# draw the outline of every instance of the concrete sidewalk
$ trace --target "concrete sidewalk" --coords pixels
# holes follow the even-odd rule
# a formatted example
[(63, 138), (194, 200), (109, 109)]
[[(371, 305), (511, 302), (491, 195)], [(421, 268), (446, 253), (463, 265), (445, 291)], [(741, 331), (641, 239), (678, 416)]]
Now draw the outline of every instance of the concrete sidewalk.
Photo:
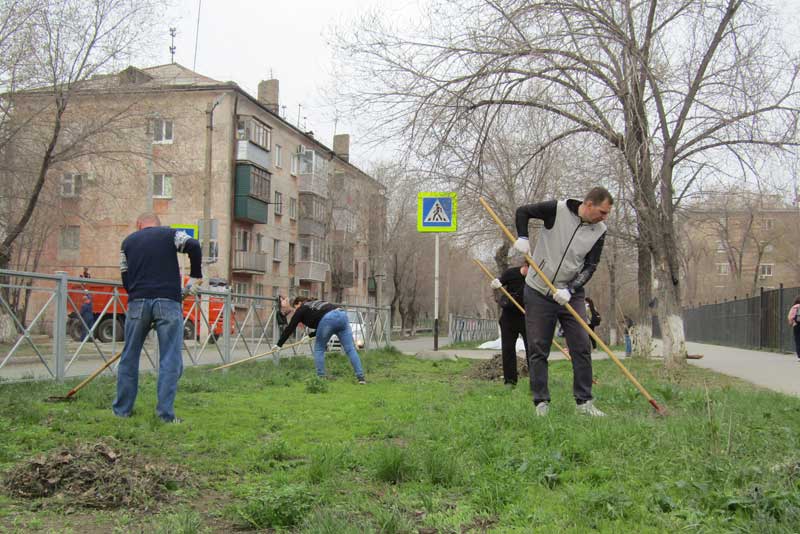
[[(689, 360), (690, 364), (742, 379), (757, 385), (779, 392), (800, 396), (800, 364), (796, 355), (743, 349), (689, 342), (687, 346), (689, 354), (702, 354), (703, 358), (699, 360)], [(659, 346), (656, 353), (661, 352)]]
[[(751, 350), (689, 342), (687, 346), (689, 354), (702, 354), (703, 358), (699, 360), (689, 360), (690, 364), (742, 379), (756, 385), (782, 393), (800, 396), (800, 364), (796, 355), (790, 354)], [(406, 354), (413, 355), (421, 351), (433, 351), (433, 337), (426, 337), (410, 340), (401, 340), (393, 341), (394, 346)], [(471, 349), (440, 349), (441, 353), (467, 359), (489, 359), (501, 351), (494, 349), (485, 350)], [(553, 361), (565, 359), (564, 355), (554, 350), (549, 357)], [(607, 359), (608, 355), (594, 350), (592, 358), (596, 360)], [(659, 356), (661, 351), (660, 340), (654, 340), (654, 355)], [(439, 347), (446, 346), (450, 341), (446, 338), (439, 338)], [(617, 357), (624, 360), (624, 353), (616, 352)]]

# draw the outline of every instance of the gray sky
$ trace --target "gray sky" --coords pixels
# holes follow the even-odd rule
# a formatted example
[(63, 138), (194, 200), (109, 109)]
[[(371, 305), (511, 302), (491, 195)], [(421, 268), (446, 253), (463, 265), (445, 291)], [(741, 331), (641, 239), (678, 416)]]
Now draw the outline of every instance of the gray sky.
[[(325, 40), (335, 26), (346, 25), (365, 11), (377, 8), (390, 12), (393, 22), (413, 19), (428, 0), (174, 0), (174, 7), (164, 18), (163, 42), (154, 59), (154, 64), (169, 63), (170, 26), (177, 28), (175, 61), (189, 68), (193, 68), (198, 9), (200, 4), (200, 20), (195, 71), (216, 79), (234, 81), (255, 97), (259, 80), (275, 77), (280, 80), (280, 97), (287, 121), (298, 124), (298, 104), (302, 106), (299, 112), (299, 124), (302, 129), (315, 131), (315, 138), (332, 147), (335, 111), (326, 97), (335, 82), (332, 78), (332, 53)], [(336, 133), (351, 133), (351, 158), (354, 163), (363, 167), (381, 157), (380, 150), (366, 147), (355, 123), (347, 117), (340, 117), (335, 127)], [(758, 0), (777, 6), (787, 22), (787, 34), (800, 40), (797, 22), (800, 11), (800, 0)]]
[[(279, 79), (281, 105), (285, 107), (285, 119), (297, 125), (299, 104), (300, 127), (314, 131), (316, 138), (328, 146), (332, 146), (335, 111), (324, 99), (325, 89), (332, 84), (331, 75), (332, 52), (327, 45), (325, 37), (334, 26), (347, 23), (368, 9), (391, 4), (393, 10), (417, 12), (418, 2), (414, 0), (283, 0), (175, 0), (175, 6), (165, 19), (163, 46), (157, 52), (155, 64), (170, 63), (169, 24), (177, 29), (175, 61), (191, 69), (193, 65), (199, 1), (201, 7), (198, 45), (195, 71), (222, 81), (234, 81), (255, 97), (258, 81), (272, 77)], [(357, 165), (363, 165), (371, 159), (368, 149), (360, 144), (356, 127), (343, 117), (336, 123), (336, 133), (351, 133), (351, 157)]]

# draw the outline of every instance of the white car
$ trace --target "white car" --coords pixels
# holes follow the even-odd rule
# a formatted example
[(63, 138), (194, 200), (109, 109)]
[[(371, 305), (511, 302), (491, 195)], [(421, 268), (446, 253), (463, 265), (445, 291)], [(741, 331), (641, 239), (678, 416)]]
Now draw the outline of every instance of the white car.
[[(361, 322), (361, 318), (358, 312), (353, 310), (348, 310), (347, 313), (350, 326), (353, 335), (354, 343), (357, 349), (362, 349), (365, 347), (366, 339), (366, 326)], [(336, 350), (341, 350), (341, 344), (337, 336), (333, 335), (328, 344), (327, 350), (331, 351)]]

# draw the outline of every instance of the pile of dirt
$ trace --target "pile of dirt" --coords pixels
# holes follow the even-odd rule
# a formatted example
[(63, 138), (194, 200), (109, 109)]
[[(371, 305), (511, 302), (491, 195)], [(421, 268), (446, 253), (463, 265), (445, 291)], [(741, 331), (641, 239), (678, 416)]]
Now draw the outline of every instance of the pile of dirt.
[(116, 451), (102, 441), (91, 445), (79, 445), (73, 448), (62, 448), (24, 463), (8, 473), (3, 482), (8, 494), (18, 498), (52, 498), (62, 503), (96, 509), (109, 509), (121, 507), (146, 509), (170, 499), (170, 491), (189, 484), (189, 474), (178, 466), (153, 463), (136, 455)]
[[(503, 380), (503, 372), (502, 355), (498, 353), (493, 356), (490, 360), (484, 360), (471, 368), (468, 377), (473, 378), (487, 380)], [(523, 378), (528, 376), (528, 367), (525, 358), (517, 356), (517, 369), (519, 377)]]

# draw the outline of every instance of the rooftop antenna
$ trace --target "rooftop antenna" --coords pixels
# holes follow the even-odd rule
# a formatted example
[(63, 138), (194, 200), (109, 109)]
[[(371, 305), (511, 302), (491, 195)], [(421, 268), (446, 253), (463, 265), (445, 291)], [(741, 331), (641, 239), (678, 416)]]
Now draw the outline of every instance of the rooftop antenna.
[(169, 48), (171, 56), (171, 63), (175, 64), (175, 54), (176, 48), (174, 44), (174, 39), (176, 35), (176, 31), (177, 31), (175, 27), (170, 27), (169, 32), (171, 36), (171, 45)]
[(282, 105), (281, 107), (282, 111), (282, 118), (286, 119), (286, 110), (287, 106), (286, 105)]
[(196, 34), (195, 46), (194, 53), (193, 66), (192, 70), (195, 71), (196, 69), (196, 64), (198, 44), (199, 33), (200, 19), (202, 0), (198, 0), (198, 11), (197, 15)]
[(298, 104), (298, 111), (297, 120), (296, 124), (299, 129), (300, 127), (300, 117), (302, 104)]
[(338, 119), (338, 113), (334, 118), (334, 126), (333, 135), (335, 136), (337, 131)]

